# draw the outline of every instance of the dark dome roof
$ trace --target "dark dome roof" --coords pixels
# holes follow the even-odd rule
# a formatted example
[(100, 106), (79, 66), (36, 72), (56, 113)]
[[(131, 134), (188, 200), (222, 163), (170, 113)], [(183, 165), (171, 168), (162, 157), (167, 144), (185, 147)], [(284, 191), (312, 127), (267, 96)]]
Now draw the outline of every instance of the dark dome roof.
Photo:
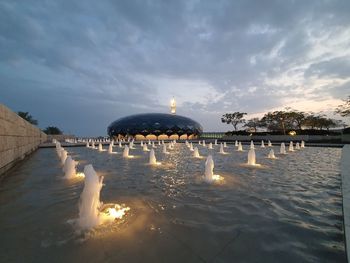
[(107, 131), (109, 136), (127, 135), (131, 135), (133, 136), (139, 134), (146, 136), (149, 134), (153, 134), (157, 136), (162, 134), (171, 135), (176, 134), (180, 136), (184, 134), (191, 135), (200, 135), (203, 130), (202, 126), (197, 122), (189, 118), (183, 116), (161, 113), (149, 113), (147, 114), (141, 114), (133, 115), (121, 118), (113, 122), (108, 126)]

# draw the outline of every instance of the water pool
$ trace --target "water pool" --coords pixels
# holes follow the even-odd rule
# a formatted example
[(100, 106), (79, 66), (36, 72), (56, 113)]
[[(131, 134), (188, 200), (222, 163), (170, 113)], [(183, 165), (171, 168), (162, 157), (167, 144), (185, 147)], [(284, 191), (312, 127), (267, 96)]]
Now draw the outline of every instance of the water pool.
[[(178, 143), (169, 155), (161, 154), (161, 148), (156, 148), (156, 157), (163, 164), (155, 167), (148, 165), (148, 153), (142, 151), (139, 145), (129, 152), (136, 158), (124, 159), (118, 146), (113, 149), (120, 153), (113, 155), (84, 147), (66, 148), (69, 154), (79, 162), (78, 170), (82, 171), (85, 164), (91, 163), (99, 175), (103, 175), (105, 184), (101, 192), (101, 200), (106, 203), (124, 203), (131, 208), (127, 216), (111, 225), (103, 225), (83, 235), (77, 234), (75, 228), (67, 221), (78, 217), (78, 204), (84, 181), (71, 181), (63, 180), (62, 168), (55, 149), (40, 149), (11, 171), (0, 186), (0, 257), (2, 262), (288, 262), (346, 262), (343, 231), (341, 181), (339, 166), (341, 148), (307, 148), (290, 153), (284, 156), (276, 154), (276, 160), (266, 159), (270, 148), (256, 147), (257, 162), (263, 167), (246, 167), (247, 151), (237, 153), (232, 145), (225, 149), (226, 155), (218, 154), (219, 146), (214, 146), (213, 151), (198, 145), (200, 154), (204, 156), (212, 153), (215, 164), (214, 172), (224, 177), (224, 181), (214, 184), (207, 184), (203, 180), (205, 158), (199, 159), (192, 158), (192, 152), (183, 144)], [(274, 147), (275, 153), (279, 152), (279, 148)]]

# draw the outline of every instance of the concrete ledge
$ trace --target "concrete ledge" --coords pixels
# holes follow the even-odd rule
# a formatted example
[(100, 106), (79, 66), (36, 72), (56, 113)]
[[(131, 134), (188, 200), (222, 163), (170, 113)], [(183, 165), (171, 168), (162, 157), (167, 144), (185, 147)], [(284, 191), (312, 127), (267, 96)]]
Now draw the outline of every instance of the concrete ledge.
[(345, 145), (342, 150), (341, 165), (342, 186), (343, 206), (344, 229), (345, 237), (345, 245), (347, 253), (347, 257), (349, 261), (350, 255), (350, 145)]

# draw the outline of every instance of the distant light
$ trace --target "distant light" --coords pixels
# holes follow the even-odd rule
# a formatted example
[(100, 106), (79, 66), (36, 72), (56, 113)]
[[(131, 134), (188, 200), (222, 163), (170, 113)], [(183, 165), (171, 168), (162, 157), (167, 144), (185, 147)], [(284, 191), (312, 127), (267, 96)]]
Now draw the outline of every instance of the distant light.
[(296, 135), (296, 131), (291, 131), (290, 130), (289, 135), (294, 136)]

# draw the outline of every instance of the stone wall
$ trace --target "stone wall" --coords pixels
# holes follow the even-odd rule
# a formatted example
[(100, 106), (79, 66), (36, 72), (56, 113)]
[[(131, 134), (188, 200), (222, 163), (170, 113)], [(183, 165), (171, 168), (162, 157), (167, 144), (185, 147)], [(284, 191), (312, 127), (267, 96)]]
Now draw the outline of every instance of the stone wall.
[(13, 166), (19, 161), (36, 149), (37, 149), (39, 144), (47, 140), (47, 136), (42, 131), (35, 126), (26, 121), (15, 113), (0, 103), (0, 176)]

